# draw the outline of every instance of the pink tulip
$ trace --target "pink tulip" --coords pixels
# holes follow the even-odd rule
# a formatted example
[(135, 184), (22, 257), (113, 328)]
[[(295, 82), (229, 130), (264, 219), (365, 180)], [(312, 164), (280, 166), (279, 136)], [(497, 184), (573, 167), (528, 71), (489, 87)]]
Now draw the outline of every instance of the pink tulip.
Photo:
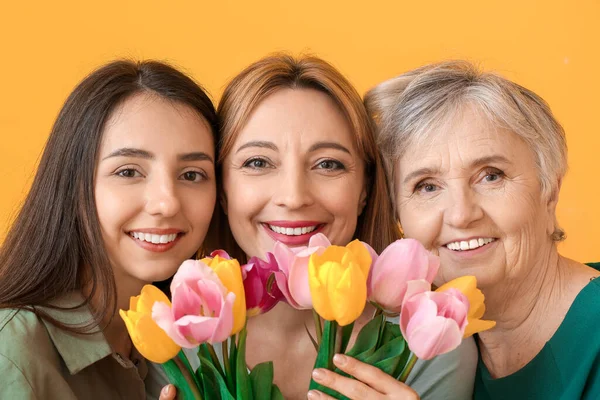
[(231, 258), (231, 257), (225, 250), (219, 249), (217, 250), (215, 250), (210, 253), (210, 258), (214, 258), (214, 257), (218, 256), (224, 259), (230, 260)]
[(423, 247), (419, 241), (412, 239), (403, 239), (396, 241), (387, 247), (374, 262), (369, 274), (368, 287), (368, 299), (389, 312), (400, 312), (407, 288), (407, 282), (413, 280), (424, 280), (432, 284), (440, 265), (439, 257), (432, 255)]
[(443, 292), (435, 292), (429, 291), (429, 283), (423, 280), (408, 282), (407, 295), (401, 310), (400, 319), (400, 329), (411, 351), (419, 358), (428, 360), (434, 357), (451, 351), (460, 345), (468, 322), (467, 317), (470, 305), (466, 296), (456, 289), (449, 289)]
[(204, 342), (213, 343), (221, 342), (227, 339), (233, 328), (234, 317), (232, 309), (236, 294), (228, 292), (212, 269), (200, 261), (187, 260), (181, 266), (175, 275), (171, 283), (172, 307), (162, 302), (156, 302), (152, 309), (152, 318), (180, 347), (193, 348)]
[(242, 272), (244, 280), (244, 290), (245, 288), (247, 314), (249, 317), (264, 313), (273, 308), (280, 300), (285, 299), (279, 288), (274, 284), (269, 288), (267, 287), (271, 275), (278, 271), (278, 265), (273, 253), (266, 253), (267, 262), (257, 257), (252, 257), (247, 264), (242, 266)]
[(320, 233), (311, 237), (308, 246), (294, 247), (290, 248), (280, 242), (276, 242), (273, 250), (273, 254), (279, 266), (279, 271), (274, 273), (277, 285), (288, 303), (293, 307), (297, 309), (312, 309), (312, 300), (308, 280), (308, 263), (310, 256), (314, 253), (320, 254), (331, 244), (325, 235)]

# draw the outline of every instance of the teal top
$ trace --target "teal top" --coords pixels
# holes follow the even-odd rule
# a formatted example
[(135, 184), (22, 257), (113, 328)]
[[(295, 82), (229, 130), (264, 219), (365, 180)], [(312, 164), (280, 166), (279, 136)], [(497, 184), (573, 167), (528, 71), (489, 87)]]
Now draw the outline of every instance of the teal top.
[[(596, 278), (584, 287), (575, 299), (559, 328), (538, 354), (526, 365), (518, 371), (508, 376), (496, 379), (492, 378), (484, 363), (479, 359), (475, 383), (474, 400), (501, 399), (519, 400), (552, 399), (562, 400), (577, 399), (596, 400), (600, 398), (600, 278)], [(600, 263), (587, 264), (600, 271)]]

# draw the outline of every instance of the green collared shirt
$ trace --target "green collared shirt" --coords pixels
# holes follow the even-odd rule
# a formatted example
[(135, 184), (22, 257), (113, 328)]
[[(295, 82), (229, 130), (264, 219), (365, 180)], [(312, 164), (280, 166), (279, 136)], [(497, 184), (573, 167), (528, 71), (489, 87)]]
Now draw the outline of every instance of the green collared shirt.
[[(113, 352), (101, 332), (88, 335), (73, 334), (60, 329), (38, 318), (33, 312), (13, 309), (2, 309), (0, 315), (0, 399), (7, 399), (146, 399), (146, 393), (144, 384), (147, 368), (145, 360), (134, 348), (130, 361)], [(91, 314), (87, 306), (72, 310), (46, 310), (56, 319), (66, 324), (82, 324), (90, 321)], [(74, 294), (63, 298), (54, 304), (63, 307), (74, 306), (81, 303), (81, 296)]]

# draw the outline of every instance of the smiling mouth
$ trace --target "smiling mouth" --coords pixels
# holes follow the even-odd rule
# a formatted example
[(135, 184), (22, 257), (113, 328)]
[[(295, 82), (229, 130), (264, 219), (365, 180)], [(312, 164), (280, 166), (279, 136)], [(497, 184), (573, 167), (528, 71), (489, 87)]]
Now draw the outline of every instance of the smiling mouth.
[(449, 243), (444, 246), (453, 251), (464, 251), (473, 250), (486, 245), (495, 241), (497, 239), (491, 238), (476, 238), (466, 241), (458, 241)]
[(298, 236), (310, 233), (317, 229), (323, 224), (317, 225), (301, 227), (282, 227), (274, 225), (267, 224), (270, 230), (276, 233), (288, 236)]
[(140, 241), (155, 244), (167, 244), (172, 242), (176, 240), (178, 236), (183, 233), (175, 233), (162, 235), (139, 232), (132, 231), (128, 234), (133, 238)]

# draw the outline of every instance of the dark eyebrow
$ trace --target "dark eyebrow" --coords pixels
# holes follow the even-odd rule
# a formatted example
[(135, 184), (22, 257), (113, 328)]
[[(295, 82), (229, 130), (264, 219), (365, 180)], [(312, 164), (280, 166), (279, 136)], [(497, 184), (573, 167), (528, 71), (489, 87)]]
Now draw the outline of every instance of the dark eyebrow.
[(207, 161), (214, 162), (212, 157), (209, 155), (203, 152), (191, 152), (193, 153), (189, 153), (183, 154), (178, 157), (180, 161)]
[(153, 159), (154, 155), (147, 151), (139, 149), (133, 148), (121, 148), (112, 152), (107, 156), (103, 160), (114, 157), (131, 157), (147, 159)]
[[(121, 148), (112, 152), (106, 157), (103, 160), (114, 157), (129, 157), (147, 159), (151, 160), (155, 158), (154, 154), (145, 150), (138, 149), (134, 148)], [(203, 152), (193, 152), (179, 155), (178, 158), (181, 161), (205, 161), (205, 160), (213, 162), (213, 159), (207, 154)]]
[(277, 146), (271, 142), (265, 141), (251, 141), (244, 144), (237, 149), (236, 153), (237, 153), (246, 148), (253, 147), (265, 148), (270, 149), (276, 151), (278, 150)]
[(341, 144), (333, 142), (317, 142), (310, 147), (309, 152), (313, 152), (322, 149), (336, 149), (342, 151), (346, 153), (351, 154), (349, 150)]
[[(495, 163), (500, 163), (509, 164), (510, 160), (505, 157), (501, 155), (495, 155), (491, 156), (487, 156), (475, 159), (470, 163), (470, 168), (474, 168), (479, 167), (483, 165)], [(404, 185), (405, 184), (417, 177), (425, 175), (434, 175), (439, 174), (439, 169), (435, 168), (429, 168), (425, 167), (414, 171), (408, 174), (403, 181)]]

